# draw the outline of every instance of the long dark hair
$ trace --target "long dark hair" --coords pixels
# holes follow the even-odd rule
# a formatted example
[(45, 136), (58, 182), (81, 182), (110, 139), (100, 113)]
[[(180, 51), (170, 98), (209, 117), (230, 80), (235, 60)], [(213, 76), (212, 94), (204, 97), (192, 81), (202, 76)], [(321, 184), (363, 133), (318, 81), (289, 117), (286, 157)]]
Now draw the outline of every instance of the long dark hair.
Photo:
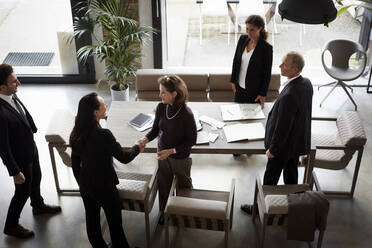
[(99, 109), (100, 105), (97, 94), (93, 92), (81, 98), (79, 102), (78, 110), (77, 115), (75, 119), (75, 124), (73, 129), (70, 135), (70, 144), (72, 148), (73, 153), (80, 154), (81, 149), (84, 145), (86, 137), (88, 136), (91, 131), (99, 125), (94, 115), (94, 111)]
[(260, 32), (260, 38), (266, 40), (267, 40), (268, 34), (268, 33), (265, 29), (265, 22), (263, 18), (261, 16), (257, 15), (250, 15), (246, 20), (245, 24), (251, 24), (257, 27), (258, 28), (262, 28)]

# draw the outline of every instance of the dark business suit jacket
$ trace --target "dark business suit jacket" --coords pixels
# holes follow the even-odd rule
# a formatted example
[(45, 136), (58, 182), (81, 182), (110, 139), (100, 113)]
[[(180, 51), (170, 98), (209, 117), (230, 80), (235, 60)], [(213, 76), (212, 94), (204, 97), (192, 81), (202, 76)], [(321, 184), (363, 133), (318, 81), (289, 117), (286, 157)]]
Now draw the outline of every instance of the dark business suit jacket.
[(313, 88), (309, 79), (299, 76), (284, 87), (269, 114), (266, 125), (265, 142), (265, 149), (269, 149), (274, 156), (280, 159), (287, 159), (306, 154), (310, 151), (311, 137), (311, 127), (312, 105)]
[[(249, 94), (249, 98), (253, 101), (258, 95), (265, 96), (267, 92), (271, 76), (272, 63), (273, 57), (273, 51), (272, 46), (263, 39), (259, 39), (259, 40), (250, 59), (245, 79), (245, 89)], [(250, 39), (247, 35), (242, 35), (239, 40), (236, 49), (234, 57), (230, 82), (239, 85), (239, 75), (241, 67), (241, 58), (244, 50)]]
[(113, 166), (113, 157), (123, 163), (128, 163), (134, 159), (139, 153), (139, 148), (137, 144), (127, 151), (124, 151), (113, 135), (110, 130), (97, 127), (89, 134), (82, 146), (80, 154), (77, 154), (73, 148), (72, 155), (72, 166), (75, 177), (80, 186), (80, 190), (93, 192), (102, 191), (106, 189), (112, 189), (115, 185), (119, 183), (116, 173)]
[(36, 152), (33, 134), (37, 132), (37, 129), (33, 120), (30, 114), (24, 105), (20, 102), (25, 112), (28, 123), (23, 119), (20, 113), (7, 102), (0, 98), (0, 156), (4, 164), (7, 168), (10, 176), (14, 176), (21, 172), (23, 167), (30, 164), (33, 162), (35, 153)]

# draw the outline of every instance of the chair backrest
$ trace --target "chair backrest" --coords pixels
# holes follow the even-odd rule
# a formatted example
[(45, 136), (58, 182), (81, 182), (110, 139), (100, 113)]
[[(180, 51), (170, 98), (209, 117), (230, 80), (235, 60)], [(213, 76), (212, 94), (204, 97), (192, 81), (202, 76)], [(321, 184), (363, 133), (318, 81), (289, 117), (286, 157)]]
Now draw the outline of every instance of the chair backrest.
[(74, 125), (74, 116), (69, 110), (63, 109), (57, 109), (53, 114), (47, 129), (45, 136), (46, 142), (53, 144), (59, 154), (61, 158), (63, 163), (67, 166), (71, 166), (71, 149), (68, 145), (69, 139), (70, 134)]
[(367, 140), (364, 128), (357, 112), (353, 111), (345, 111), (337, 118), (336, 123), (338, 129), (338, 133), (341, 141), (346, 147), (358, 147), (363, 146), (365, 145)]
[[(362, 46), (358, 43), (350, 40), (342, 39), (336, 39), (328, 42), (324, 47), (322, 54), (322, 62), (323, 66), (328, 74), (336, 79), (347, 80), (347, 81), (356, 79), (362, 74), (365, 68), (366, 64), (366, 55), (364, 51)], [(357, 68), (350, 68), (349, 63), (350, 57), (355, 53), (359, 53), (357, 56), (361, 55), (362, 60), (360, 64)], [(330, 51), (332, 58), (332, 65), (330, 68), (326, 65), (324, 56), (326, 51)]]
[(339, 168), (343, 168), (347, 166), (357, 149), (365, 145), (367, 140), (365, 132), (360, 119), (356, 111), (345, 111), (337, 118), (336, 123), (338, 131), (338, 137), (342, 145), (346, 146), (348, 148), (344, 152), (344, 156), (341, 158)]

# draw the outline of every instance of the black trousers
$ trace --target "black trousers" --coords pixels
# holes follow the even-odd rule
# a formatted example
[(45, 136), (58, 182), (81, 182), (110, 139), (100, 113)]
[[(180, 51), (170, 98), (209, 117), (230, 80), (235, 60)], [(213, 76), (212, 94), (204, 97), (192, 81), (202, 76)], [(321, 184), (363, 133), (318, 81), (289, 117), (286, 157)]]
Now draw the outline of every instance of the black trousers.
[(93, 248), (106, 248), (107, 245), (102, 236), (101, 226), (100, 221), (100, 211), (101, 207), (103, 208), (108, 224), (113, 248), (129, 248), (129, 245), (125, 236), (122, 224), (121, 206), (121, 202), (118, 191), (115, 186), (111, 189), (107, 190), (103, 190), (96, 192), (87, 191), (80, 189), (80, 191), (84, 204), (86, 215), (86, 226), (88, 238)]
[(259, 101), (255, 102), (255, 98), (258, 96), (252, 97), (246, 89), (240, 87), (239, 84), (236, 84), (236, 90), (234, 98), (234, 101), (238, 103), (260, 103)]
[(278, 182), (282, 171), (283, 171), (283, 175), (284, 183), (287, 184), (297, 184), (298, 182), (298, 162), (299, 158), (298, 156), (295, 158), (287, 159), (273, 158), (269, 158), (266, 166), (266, 170), (264, 176), (264, 180), (263, 184), (266, 185), (277, 185)]
[(8, 211), (6, 220), (5, 227), (16, 227), (19, 223), (19, 218), (25, 204), (30, 196), (32, 207), (39, 207), (43, 205), (44, 201), (40, 193), (41, 171), (39, 161), (38, 153), (36, 145), (34, 146), (35, 154), (32, 163), (31, 163), (20, 168), (25, 177), (25, 182), (22, 184), (15, 184), (15, 192), (13, 197), (10, 203)]

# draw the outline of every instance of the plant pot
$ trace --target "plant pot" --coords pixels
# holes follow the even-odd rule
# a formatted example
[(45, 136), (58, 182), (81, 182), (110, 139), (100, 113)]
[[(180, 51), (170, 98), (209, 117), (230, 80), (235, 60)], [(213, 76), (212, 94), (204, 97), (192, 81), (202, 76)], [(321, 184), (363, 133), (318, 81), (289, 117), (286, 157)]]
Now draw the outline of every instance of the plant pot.
[(111, 86), (110, 88), (111, 96), (112, 97), (112, 101), (129, 101), (129, 87), (125, 88), (127, 89), (121, 90), (113, 90)]

